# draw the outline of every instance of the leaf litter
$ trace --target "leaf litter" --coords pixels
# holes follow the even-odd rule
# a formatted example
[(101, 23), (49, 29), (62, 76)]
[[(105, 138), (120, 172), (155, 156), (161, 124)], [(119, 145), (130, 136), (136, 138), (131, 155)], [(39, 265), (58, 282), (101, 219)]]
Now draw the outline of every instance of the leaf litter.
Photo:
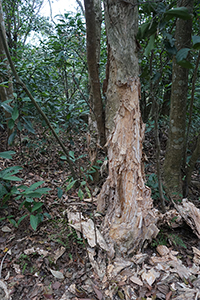
[[(51, 191), (43, 200), (46, 211), (51, 213), (52, 220), (47, 220), (40, 224), (37, 231), (33, 233), (28, 220), (24, 219), (18, 228), (12, 227), (7, 218), (1, 224), (0, 246), (1, 250), (0, 257), (3, 262), (1, 266), (0, 291), (0, 299), (29, 299), (33, 300), (46, 299), (72, 300), (79, 299), (134, 299), (138, 300), (171, 299), (181, 300), (186, 299), (200, 300), (200, 256), (199, 227), (199, 210), (186, 199), (183, 201), (183, 205), (168, 211), (161, 219), (164, 224), (180, 231), (188, 224), (196, 234), (187, 244), (186, 249), (176, 244), (159, 245), (159, 241), (156, 241), (157, 245), (126, 259), (120, 258), (109, 261), (106, 254), (108, 247), (100, 232), (99, 227), (103, 218), (100, 214), (96, 214), (94, 219), (90, 217), (92, 206), (96, 207), (94, 202), (91, 206), (92, 199), (86, 199), (80, 202), (77, 191), (64, 193), (61, 198), (58, 198), (58, 188), (65, 186), (66, 179), (69, 175), (67, 168), (60, 165), (59, 157), (52, 152), (50, 157), (41, 155), (35, 152), (33, 157), (26, 149), (23, 156), (17, 155), (14, 162), (8, 162), (8, 165), (21, 164), (25, 167), (21, 172), (25, 184), (30, 185), (37, 181), (45, 181), (44, 187), (50, 187)], [(9, 206), (7, 213), (20, 217), (16, 202)], [(81, 151), (77, 141), (74, 151)], [(5, 252), (10, 250), (9, 254), (5, 258)], [(174, 217), (174, 223), (170, 222)]]

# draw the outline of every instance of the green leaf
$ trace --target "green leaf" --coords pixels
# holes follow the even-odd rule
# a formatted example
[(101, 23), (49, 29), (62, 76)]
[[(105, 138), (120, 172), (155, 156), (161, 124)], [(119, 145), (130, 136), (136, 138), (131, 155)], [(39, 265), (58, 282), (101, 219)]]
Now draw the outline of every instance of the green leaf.
[(27, 192), (23, 192), (24, 196), (32, 199), (33, 198), (37, 198), (41, 197), (41, 193), (37, 193), (37, 191), (31, 191)]
[(8, 145), (11, 145), (13, 142), (16, 135), (16, 131), (15, 131), (9, 136), (8, 141)]
[(59, 187), (57, 188), (58, 190), (57, 195), (60, 200), (63, 194), (63, 190)]
[(26, 197), (33, 198), (40, 198), (42, 195), (47, 193), (50, 189), (48, 188), (40, 188), (42, 189), (38, 189), (34, 191), (27, 191), (27, 190), (21, 193)]
[(15, 123), (13, 119), (10, 119), (8, 122), (8, 128), (12, 130), (14, 127)]
[(66, 192), (68, 191), (73, 187), (77, 180), (75, 180), (71, 182), (67, 185)]
[(84, 194), (82, 190), (80, 188), (78, 192), (78, 198), (79, 196), (80, 200), (83, 200), (84, 196)]
[(51, 219), (51, 215), (50, 214), (45, 212), (43, 215), (49, 219)]
[(69, 151), (69, 154), (70, 158), (74, 159), (75, 158), (74, 155), (74, 151)]
[(85, 189), (89, 198), (91, 198), (91, 194), (89, 189), (86, 185)]
[(15, 106), (12, 113), (12, 118), (14, 121), (18, 118), (19, 114), (19, 112), (17, 106)]
[(31, 198), (26, 198), (24, 202), (24, 204), (27, 203), (33, 203), (35, 201)]
[(18, 220), (17, 225), (19, 225), (24, 218), (28, 216), (28, 214), (27, 214), (23, 216)]
[(191, 19), (191, 15), (189, 13), (187, 8), (185, 7), (176, 7), (178, 8), (173, 8), (169, 10), (164, 13), (164, 16), (171, 18), (169, 19), (175, 18), (173, 17), (180, 18), (186, 20), (187, 20)]
[(40, 188), (34, 191), (42, 195), (43, 194), (45, 194), (52, 189), (49, 188)]
[(4, 87), (8, 88), (8, 82), (7, 81), (5, 82), (1, 82), (0, 85), (2, 87)]
[(146, 37), (148, 37), (156, 33), (158, 25), (159, 24), (155, 21), (148, 22), (144, 23), (139, 27), (137, 37), (139, 40), (144, 39)]
[(188, 48), (184, 48), (180, 50), (179, 50), (176, 55), (176, 59), (178, 64), (183, 67), (186, 68), (190, 69), (194, 67), (193, 66), (192, 63), (187, 60), (186, 61), (189, 51), (192, 49)]
[(193, 69), (193, 67), (194, 67), (192, 63), (186, 60), (183, 60), (178, 63), (178, 64), (184, 68), (189, 69)]
[(177, 50), (174, 44), (173, 47), (169, 41), (165, 41), (164, 43), (166, 50), (169, 54), (174, 55), (177, 53)]
[(30, 132), (34, 134), (35, 134), (35, 130), (33, 129), (32, 124), (30, 121), (23, 117), (23, 118), (25, 122), (24, 127)]
[(31, 211), (33, 212), (39, 209), (43, 206), (43, 203), (41, 202), (39, 202), (35, 204), (34, 205)]
[(30, 215), (30, 224), (34, 231), (36, 231), (38, 224), (38, 218), (36, 216), (32, 215)]
[(196, 50), (200, 50), (200, 36), (194, 36), (192, 37), (193, 47), (192, 48)]
[(6, 151), (4, 152), (0, 152), (0, 157), (7, 159), (12, 159), (12, 155), (13, 155), (17, 152), (11, 151)]
[(2, 104), (1, 102), (1, 106), (5, 109), (4, 110), (10, 113), (11, 115), (13, 111), (13, 108), (7, 104), (6, 105), (5, 100)]
[(22, 131), (23, 127), (22, 129), (22, 123), (18, 121), (17, 126), (18, 130), (21, 131)]
[(66, 156), (61, 156), (60, 159), (65, 160), (67, 160)]
[(14, 167), (9, 167), (3, 170), (4, 173), (7, 173), (12, 171), (14, 175), (15, 174), (19, 172), (17, 171), (24, 169), (22, 167), (16, 166), (12, 166)]
[(179, 50), (176, 55), (177, 62), (179, 62), (187, 58), (188, 54), (190, 50), (190, 48), (183, 48)]
[(152, 35), (151, 35), (147, 46), (145, 50), (145, 56), (148, 56), (152, 49), (153, 50), (154, 49), (155, 37), (155, 33)]
[(1, 184), (0, 185), (0, 199), (2, 199), (4, 195), (8, 193), (8, 192), (5, 187)]
[(4, 101), (0, 104), (1, 107), (2, 105), (3, 104), (7, 104), (13, 101), (13, 99), (9, 99)]
[(13, 219), (8, 219), (9, 222), (16, 227), (18, 227), (18, 226), (15, 220)]
[(3, 178), (4, 180), (15, 181), (21, 181), (24, 179), (14, 176), (12, 176), (8, 174), (9, 175), (4, 176)]
[(32, 191), (44, 183), (46, 181), (39, 181), (33, 184), (25, 190), (28, 192), (28, 191)]

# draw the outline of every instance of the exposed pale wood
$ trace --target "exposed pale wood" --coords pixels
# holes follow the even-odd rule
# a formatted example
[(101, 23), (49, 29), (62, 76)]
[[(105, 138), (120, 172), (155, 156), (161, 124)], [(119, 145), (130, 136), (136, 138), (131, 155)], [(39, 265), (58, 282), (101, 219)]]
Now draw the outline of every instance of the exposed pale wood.
[(181, 204), (174, 204), (177, 210), (182, 217), (185, 221), (191, 228), (198, 238), (200, 238), (200, 211), (194, 204), (190, 202), (186, 199), (183, 199)]
[[(117, 86), (117, 92), (121, 100), (121, 104), (115, 118), (115, 130), (110, 136), (108, 143), (109, 171), (109, 176), (103, 187), (99, 198), (103, 199), (102, 208), (104, 208), (106, 199), (109, 199), (110, 204), (106, 216), (104, 226), (104, 234), (114, 243), (118, 253), (129, 253), (133, 252), (137, 249), (141, 248), (145, 241), (157, 236), (158, 230), (155, 225), (157, 218), (155, 213), (152, 209), (153, 202), (151, 198), (151, 192), (149, 188), (145, 186), (142, 171), (142, 139), (144, 132), (144, 125), (141, 119), (139, 107), (139, 78), (134, 78), (128, 80), (127, 84)], [(112, 250), (109, 254), (113, 255)]]

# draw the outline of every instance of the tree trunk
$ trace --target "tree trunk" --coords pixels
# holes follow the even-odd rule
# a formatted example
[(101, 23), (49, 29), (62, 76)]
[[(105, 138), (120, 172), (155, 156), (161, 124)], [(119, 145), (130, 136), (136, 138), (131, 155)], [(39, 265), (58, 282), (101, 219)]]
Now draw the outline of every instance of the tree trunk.
[[(85, 0), (85, 13), (87, 29), (87, 59), (89, 75), (90, 89), (90, 96), (91, 114), (89, 121), (90, 133), (91, 137), (89, 145), (92, 152), (96, 150), (98, 142), (102, 147), (106, 144), (105, 131), (105, 126), (104, 113), (101, 95), (99, 75), (99, 66), (100, 50), (101, 28), (101, 23), (102, 19), (101, 12), (101, 0)], [(96, 132), (98, 137), (93, 133)]]
[[(165, 186), (167, 190), (168, 194), (171, 198), (178, 199), (182, 198), (182, 173), (181, 171), (184, 147), (185, 136), (186, 120), (186, 107), (187, 103), (188, 83), (188, 69), (182, 67), (176, 63), (176, 59), (175, 56), (173, 62), (172, 85), (171, 92), (169, 137), (168, 141), (166, 154), (164, 166), (164, 172)], [(178, 51), (183, 48), (190, 47), (192, 27), (192, 20), (187, 20), (177, 19), (175, 36), (176, 42), (176, 47)], [(190, 12), (192, 12), (193, 6), (193, 1), (184, 0), (182, 1), (178, 0), (177, 6), (183, 6), (187, 7)]]
[[(7, 70), (7, 76), (6, 78), (0, 77), (0, 83), (7, 81), (9, 82), (5, 85), (8, 87), (2, 86), (0, 85), (0, 98), (0, 102), (3, 102), (7, 100), (13, 99), (13, 87), (11, 73), (10, 67), (8, 62), (7, 59), (3, 44), (2, 39), (0, 39), (0, 61), (3, 62), (4, 62), (2, 67), (6, 69), (4, 70)], [(4, 31), (4, 35), (6, 35), (5, 32), (5, 27), (3, 19), (3, 13), (1, 0), (0, 1), (0, 22)], [(7, 128), (8, 138), (12, 132), (8, 127), (8, 123), (9, 119), (11, 116), (9, 112), (7, 111), (5, 111), (5, 116), (7, 120)]]
[(109, 53), (108, 58), (109, 63), (108, 78), (106, 114), (106, 126), (109, 166), (109, 175), (105, 183), (99, 196), (98, 210), (104, 210), (108, 201), (108, 208), (103, 227), (104, 235), (110, 245), (110, 256), (112, 257), (115, 251), (118, 256), (129, 254), (141, 248), (145, 241), (156, 235), (158, 231), (155, 225), (156, 221), (152, 207), (151, 191), (144, 183), (142, 163), (142, 143), (144, 132), (144, 125), (142, 122), (139, 105), (140, 90), (139, 71), (137, 52), (135, 37), (137, 33), (138, 19), (138, 15), (137, 0), (132, 0), (128, 2), (105, 0), (104, 4)]

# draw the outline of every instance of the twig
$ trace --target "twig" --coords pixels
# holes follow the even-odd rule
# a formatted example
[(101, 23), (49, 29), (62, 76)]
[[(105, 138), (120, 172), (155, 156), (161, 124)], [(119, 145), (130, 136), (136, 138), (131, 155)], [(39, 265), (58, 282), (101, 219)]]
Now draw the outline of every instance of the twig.
[(1, 262), (0, 269), (0, 278), (1, 280), (1, 276), (3, 265), (3, 263), (8, 253), (7, 251), (3, 258)]

